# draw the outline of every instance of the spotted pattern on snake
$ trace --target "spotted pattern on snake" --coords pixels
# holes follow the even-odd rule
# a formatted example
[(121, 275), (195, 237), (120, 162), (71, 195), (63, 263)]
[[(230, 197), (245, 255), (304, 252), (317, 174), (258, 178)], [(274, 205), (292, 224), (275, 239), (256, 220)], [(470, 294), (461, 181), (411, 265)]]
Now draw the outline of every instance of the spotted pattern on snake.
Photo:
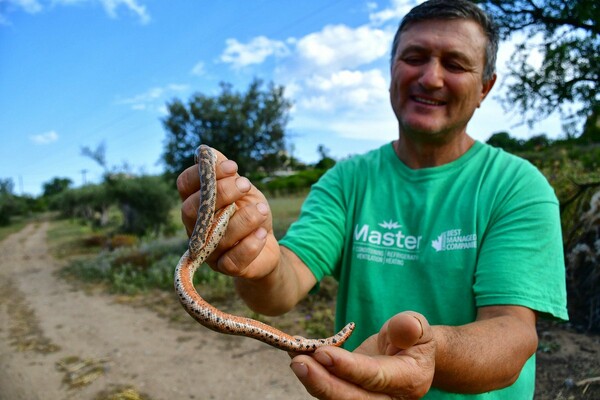
[(236, 205), (232, 204), (215, 212), (216, 194), (216, 154), (210, 147), (202, 145), (197, 149), (196, 156), (200, 177), (200, 204), (194, 229), (190, 238), (189, 247), (180, 260), (175, 270), (174, 282), (176, 291), (183, 307), (197, 322), (210, 329), (220, 333), (250, 337), (282, 350), (295, 353), (310, 353), (323, 346), (341, 346), (348, 338), (354, 330), (355, 324), (350, 323), (334, 336), (322, 339), (310, 339), (299, 336), (292, 336), (266, 324), (253, 319), (232, 315), (219, 310), (210, 304), (199, 295), (193, 284), (193, 277), (195, 272), (215, 249), (225, 233), (230, 218), (236, 211)]

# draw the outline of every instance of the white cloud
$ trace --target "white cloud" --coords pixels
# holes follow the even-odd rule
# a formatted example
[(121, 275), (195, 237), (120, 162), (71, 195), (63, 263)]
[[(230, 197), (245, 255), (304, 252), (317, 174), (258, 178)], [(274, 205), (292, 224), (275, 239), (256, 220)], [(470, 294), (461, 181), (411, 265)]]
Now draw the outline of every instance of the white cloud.
[(25, 12), (33, 14), (42, 11), (43, 7), (42, 5), (39, 1), (35, 0), (8, 0), (7, 3), (11, 4), (11, 3), (15, 6), (24, 10)]
[(53, 130), (41, 134), (30, 136), (31, 141), (35, 144), (38, 145), (44, 145), (49, 144), (58, 140), (59, 137), (57, 133)]
[(205, 74), (205, 66), (204, 62), (199, 62), (195, 64), (191, 71), (191, 73), (192, 75), (201, 76)]
[(189, 86), (180, 84), (170, 84), (163, 87), (154, 87), (149, 89), (142, 93), (130, 97), (117, 100), (117, 104), (122, 104), (129, 105), (134, 110), (146, 110), (148, 109), (156, 111), (157, 109), (160, 114), (161, 107), (164, 107), (164, 103), (169, 97), (189, 91)]
[(100, 0), (103, 7), (107, 13), (111, 18), (116, 18), (117, 14), (116, 10), (121, 6), (123, 6), (137, 16), (142, 24), (146, 24), (149, 23), (151, 18), (146, 9), (146, 6), (141, 4), (136, 0)]
[[(375, 24), (382, 24), (390, 21), (394, 21), (397, 25), (402, 18), (415, 6), (424, 2), (424, 0), (392, 0), (390, 6), (390, 7), (383, 9), (379, 11), (373, 11), (369, 16), (370, 21)], [(372, 4), (369, 6), (374, 9)]]
[(298, 40), (296, 44), (296, 51), (302, 62), (310, 64), (319, 69), (326, 68), (332, 70), (343, 68), (354, 68), (374, 61), (387, 54), (391, 40), (389, 32), (379, 29), (375, 29), (368, 26), (361, 26), (355, 29), (344, 25), (330, 25), (325, 27), (319, 32), (311, 33)]
[(328, 140), (335, 143), (335, 139), (326, 139), (324, 135), (339, 139), (378, 141), (382, 143), (397, 138), (398, 126), (388, 101), (364, 106), (359, 113), (356, 109), (348, 108), (329, 115), (312, 112), (301, 112), (293, 114), (289, 129), (296, 132), (306, 132), (309, 136), (316, 132), (315, 140), (323, 141)]
[(347, 109), (359, 109), (371, 104), (376, 104), (383, 101), (387, 102), (388, 84), (380, 69), (372, 69), (367, 71), (351, 70), (341, 70), (328, 75), (317, 75), (307, 78), (304, 82), (304, 94), (298, 101), (299, 109), (326, 111), (330, 112)]
[(288, 49), (284, 42), (270, 39), (264, 36), (259, 36), (252, 39), (249, 43), (245, 44), (241, 43), (235, 39), (226, 39), (226, 48), (220, 58), (223, 62), (232, 64), (234, 68), (239, 68), (254, 64), (262, 64), (270, 55), (279, 56), (287, 55)]
[(138, 17), (142, 24), (146, 24), (150, 22), (151, 18), (147, 10), (145, 5), (141, 4), (138, 0), (48, 0), (44, 1), (34, 0), (0, 0), (0, 5), (4, 5), (0, 9), (2, 13), (0, 16), (0, 24), (10, 24), (7, 14), (16, 10), (21, 10), (30, 14), (36, 14), (48, 7), (61, 6), (69, 6), (78, 5), (86, 3), (92, 4), (99, 3), (111, 18), (117, 18), (117, 9), (123, 7), (127, 9), (133, 14)]
[(8, 16), (11, 13), (19, 10), (25, 12), (29, 14), (35, 14), (41, 12), (43, 9), (43, 5), (37, 0), (0, 0), (0, 26), (11, 26), (12, 24)]

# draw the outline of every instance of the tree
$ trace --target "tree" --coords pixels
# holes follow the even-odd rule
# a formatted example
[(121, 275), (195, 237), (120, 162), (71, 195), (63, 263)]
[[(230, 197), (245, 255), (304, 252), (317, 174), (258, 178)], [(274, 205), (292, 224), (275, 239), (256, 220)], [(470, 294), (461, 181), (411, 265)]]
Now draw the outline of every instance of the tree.
[[(523, 121), (532, 125), (558, 111), (566, 124), (585, 119), (598, 109), (600, 102), (597, 86), (600, 79), (600, 4), (597, 0), (479, 0), (478, 2), (493, 15), (499, 25), (502, 38), (507, 39), (521, 32), (526, 38), (518, 44), (511, 58), (506, 94), (502, 100), (506, 109), (515, 108), (524, 115)], [(531, 62), (531, 53), (538, 51), (543, 58), (539, 66)], [(567, 136), (573, 136), (567, 132)]]
[(107, 225), (109, 221), (109, 210), (114, 200), (108, 192), (105, 184), (89, 184), (82, 187), (74, 189), (69, 189), (61, 192), (49, 199), (49, 207), (53, 210), (59, 211), (63, 217), (72, 218), (78, 218), (88, 223), (94, 228), (101, 227)]
[(88, 157), (97, 162), (106, 172), (108, 169), (106, 158), (106, 144), (103, 140), (96, 148), (95, 150), (87, 146), (81, 147), (81, 155)]
[(13, 193), (14, 183), (11, 178), (0, 178), (0, 226), (4, 226), (9, 224), (12, 216), (16, 213), (17, 205)]
[(288, 114), (291, 104), (284, 96), (284, 88), (270, 83), (267, 89), (262, 88), (262, 80), (254, 79), (249, 86), (246, 93), (234, 92), (230, 84), (220, 83), (221, 93), (214, 97), (199, 93), (192, 96), (187, 105), (176, 99), (167, 104), (168, 116), (162, 120), (167, 133), (163, 157), (166, 168), (166, 172), (169, 177), (175, 177), (194, 162), (194, 151), (201, 142), (216, 148), (236, 161), (242, 174), (261, 168), (272, 169), (272, 165), (263, 163), (263, 160), (272, 160), (275, 155), (284, 150), (285, 128), (289, 119)]
[(510, 152), (514, 152), (518, 151), (522, 149), (522, 142), (510, 136), (508, 132), (503, 131), (495, 133), (488, 139), (486, 143), (495, 147), (501, 148), (505, 150)]
[(162, 231), (170, 229), (171, 217), (170, 213), (173, 205), (176, 201), (176, 196), (174, 188), (159, 177), (153, 176), (144, 176), (133, 178), (119, 176), (107, 181), (106, 185), (111, 199), (115, 199), (119, 206), (123, 217), (121, 230), (126, 233), (130, 233), (142, 236), (148, 234), (158, 235)]
[(583, 132), (579, 139), (583, 143), (600, 143), (600, 106), (598, 109), (594, 110), (590, 116), (588, 117), (584, 126)]
[(55, 195), (64, 191), (68, 189), (73, 183), (72, 179), (66, 178), (61, 178), (55, 177), (50, 181), (43, 184), (43, 197), (49, 197)]
[(317, 148), (317, 152), (319, 153), (320, 159), (314, 167), (318, 169), (325, 170), (332, 168), (337, 162), (329, 155), (331, 150), (321, 144)]
[(538, 151), (549, 147), (553, 142), (544, 134), (539, 134), (533, 136), (526, 140), (523, 144), (523, 150), (533, 150)]
[(14, 185), (14, 181), (10, 178), (0, 178), (0, 195), (13, 195)]

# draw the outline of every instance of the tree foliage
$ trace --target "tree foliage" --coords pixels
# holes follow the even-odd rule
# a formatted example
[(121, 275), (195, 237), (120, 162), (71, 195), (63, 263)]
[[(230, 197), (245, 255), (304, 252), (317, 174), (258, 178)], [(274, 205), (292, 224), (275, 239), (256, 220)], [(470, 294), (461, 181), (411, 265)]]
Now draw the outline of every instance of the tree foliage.
[(272, 163), (284, 149), (285, 128), (291, 103), (284, 98), (284, 87), (271, 84), (265, 89), (261, 80), (254, 79), (245, 93), (235, 92), (230, 84), (220, 83), (221, 93), (216, 96), (210, 96), (199, 92), (190, 98), (187, 105), (176, 99), (167, 104), (168, 116), (162, 120), (167, 133), (163, 157), (167, 174), (171, 177), (177, 176), (183, 170), (193, 164), (193, 152), (201, 142), (216, 148), (237, 161), (241, 174), (261, 168), (271, 170), (278, 166)]
[(122, 214), (122, 222), (121, 231), (141, 236), (148, 233), (158, 235), (162, 229), (170, 230), (170, 213), (176, 199), (174, 188), (166, 183), (163, 179), (157, 176), (143, 176), (135, 178), (122, 177), (107, 181), (109, 194), (115, 199)]
[(12, 178), (0, 178), (0, 226), (9, 225), (14, 217), (24, 217), (28, 216), (32, 213), (44, 211), (44, 202), (29, 195), (23, 195), (19, 196), (14, 193), (14, 184)]
[(91, 184), (75, 189), (68, 189), (57, 194), (51, 197), (49, 201), (49, 207), (53, 210), (59, 211), (63, 217), (72, 218), (79, 218), (95, 228), (103, 226), (108, 222), (108, 212), (113, 202), (104, 184), (96, 185)]
[(147, 176), (133, 177), (122, 174), (116, 174), (106, 178), (104, 183), (86, 185), (82, 187), (63, 191), (50, 198), (50, 207), (60, 212), (65, 217), (82, 219), (94, 228), (104, 227), (111, 221), (110, 210), (117, 208), (120, 212), (118, 231), (139, 236), (149, 235), (157, 235), (162, 232), (170, 233), (172, 230), (170, 213), (176, 199), (175, 189), (158, 176)]
[(8, 178), (0, 178), (0, 226), (4, 226), (9, 224), (12, 215), (16, 212), (17, 206), (13, 193), (14, 183), (12, 179)]
[[(600, 98), (597, 89), (600, 78), (600, 1), (591, 0), (479, 0), (482, 6), (493, 15), (500, 27), (502, 37), (506, 39), (512, 37), (519, 38), (518, 33), (523, 34), (525, 38), (517, 45), (509, 65), (509, 75), (506, 81), (507, 89), (503, 102), (507, 109), (515, 108), (524, 115), (524, 121), (531, 125), (547, 117), (555, 112), (559, 111), (566, 125), (583, 120), (600, 106)], [(532, 55), (538, 52), (542, 58), (541, 62), (532, 62)]]
[(60, 178), (56, 177), (51, 180), (43, 184), (43, 197), (49, 197), (55, 195), (64, 191), (68, 189), (74, 182), (69, 178)]

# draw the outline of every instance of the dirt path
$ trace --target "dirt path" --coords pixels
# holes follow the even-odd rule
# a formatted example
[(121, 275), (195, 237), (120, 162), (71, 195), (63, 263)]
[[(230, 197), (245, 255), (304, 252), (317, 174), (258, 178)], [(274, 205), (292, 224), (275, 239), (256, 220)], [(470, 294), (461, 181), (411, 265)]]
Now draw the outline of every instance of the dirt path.
[[(89, 295), (74, 288), (53, 274), (60, 266), (48, 253), (46, 242), (47, 222), (31, 225), (0, 243), (0, 400), (94, 399), (100, 392), (119, 386), (130, 386), (154, 399), (310, 399), (288, 368), (289, 358), (285, 353), (249, 339), (221, 335), (200, 328), (189, 331), (173, 327), (150, 310), (118, 304), (109, 295)], [(72, 388), (64, 381), (70, 377), (58, 367), (60, 363), (70, 368), (72, 380), (76, 378), (77, 364), (90, 359), (97, 362), (87, 370), (96, 371), (98, 378), (88, 385)]]

